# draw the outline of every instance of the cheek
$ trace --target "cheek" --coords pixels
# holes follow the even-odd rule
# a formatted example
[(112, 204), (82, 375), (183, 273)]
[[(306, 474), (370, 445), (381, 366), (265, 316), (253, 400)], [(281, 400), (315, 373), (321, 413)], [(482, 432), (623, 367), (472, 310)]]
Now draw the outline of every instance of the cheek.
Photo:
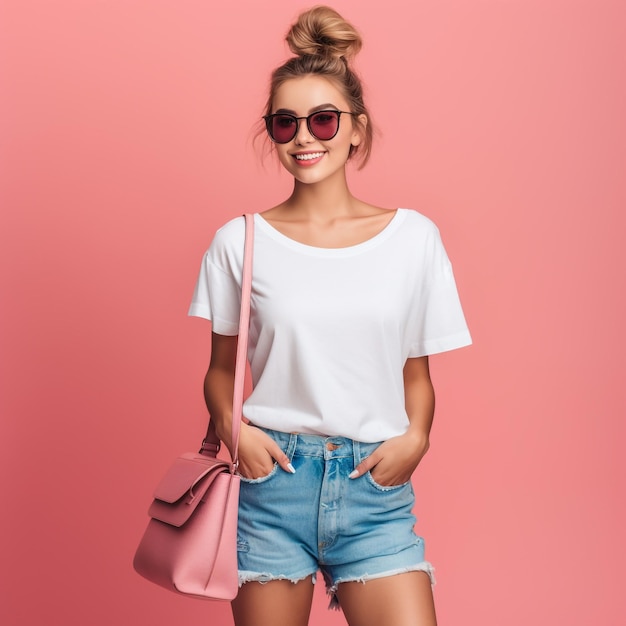
[(351, 131), (346, 133), (340, 142), (338, 142), (334, 150), (344, 155), (346, 159), (353, 148), (355, 144), (354, 145), (353, 141), (356, 136)]
[(276, 148), (276, 154), (279, 162), (284, 166), (288, 166), (291, 162), (292, 157), (288, 155), (286, 151), (285, 150), (280, 148)]

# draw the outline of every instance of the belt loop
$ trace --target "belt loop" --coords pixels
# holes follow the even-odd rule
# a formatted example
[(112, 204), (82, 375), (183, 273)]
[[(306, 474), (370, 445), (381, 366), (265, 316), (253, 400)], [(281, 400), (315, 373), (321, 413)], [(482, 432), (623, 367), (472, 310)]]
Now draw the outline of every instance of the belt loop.
[(353, 444), (353, 448), (354, 464), (355, 468), (361, 461), (361, 452), (359, 442), (355, 440), (352, 440)]
[(292, 460), (294, 455), (297, 443), (298, 437), (297, 433), (289, 433), (289, 440), (286, 452), (285, 453), (288, 457), (290, 461)]

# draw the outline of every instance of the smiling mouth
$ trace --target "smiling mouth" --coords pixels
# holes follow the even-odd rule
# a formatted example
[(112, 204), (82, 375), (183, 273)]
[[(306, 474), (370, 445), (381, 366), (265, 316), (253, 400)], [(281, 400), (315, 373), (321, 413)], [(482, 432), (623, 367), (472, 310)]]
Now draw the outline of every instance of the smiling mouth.
[(295, 159), (301, 161), (306, 161), (316, 159), (322, 157), (324, 154), (324, 152), (314, 152), (316, 153), (296, 154), (294, 155)]

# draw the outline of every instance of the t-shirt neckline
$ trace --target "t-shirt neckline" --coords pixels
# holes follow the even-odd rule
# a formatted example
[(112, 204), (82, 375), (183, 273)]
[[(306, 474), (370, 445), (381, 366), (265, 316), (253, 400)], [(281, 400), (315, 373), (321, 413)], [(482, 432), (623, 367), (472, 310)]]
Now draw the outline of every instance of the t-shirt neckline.
[(285, 235), (274, 227), (258, 213), (255, 214), (255, 225), (274, 240), (293, 250), (315, 256), (330, 257), (352, 256), (371, 249), (379, 245), (388, 239), (398, 228), (404, 219), (406, 213), (405, 209), (397, 208), (394, 215), (384, 228), (372, 237), (360, 243), (350, 246), (335, 248), (325, 248), (308, 245), (293, 239)]

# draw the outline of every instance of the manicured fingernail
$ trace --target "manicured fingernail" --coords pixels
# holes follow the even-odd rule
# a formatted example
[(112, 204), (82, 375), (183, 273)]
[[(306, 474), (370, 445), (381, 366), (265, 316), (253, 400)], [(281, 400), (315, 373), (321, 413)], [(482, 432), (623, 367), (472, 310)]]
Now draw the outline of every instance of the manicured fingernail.
[(287, 466), (289, 470), (293, 475), (294, 473), (295, 475), (296, 471), (292, 464), (290, 462)]
[(349, 478), (354, 479), (352, 478), (356, 478), (359, 474), (359, 472), (355, 469), (349, 474)]

